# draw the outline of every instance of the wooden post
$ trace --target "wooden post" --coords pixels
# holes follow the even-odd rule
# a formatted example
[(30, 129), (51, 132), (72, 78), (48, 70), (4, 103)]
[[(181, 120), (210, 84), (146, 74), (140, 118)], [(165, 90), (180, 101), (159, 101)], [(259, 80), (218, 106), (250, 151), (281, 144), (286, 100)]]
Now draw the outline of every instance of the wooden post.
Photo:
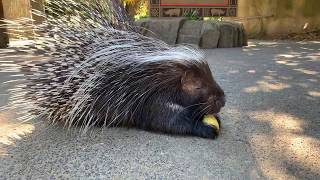
[[(0, 48), (4, 48), (8, 46), (9, 42), (9, 38), (7, 34), (6, 33), (6, 29), (2, 28), (0, 28)], [(4, 19), (4, 12), (3, 7), (2, 0), (0, 0), (0, 19), (1, 20), (2, 19)], [(0, 21), (0, 25), (2, 24), (1, 21)]]
[[(15, 20), (19, 18), (27, 18), (31, 19), (32, 18), (31, 9), (31, 0), (2, 0), (3, 7), (4, 11), (4, 15), (5, 19), (11, 20)], [(19, 39), (22, 37), (32, 37), (33, 35), (33, 30), (31, 29), (26, 29), (26, 27), (22, 26), (18, 27), (17, 27), (20, 31), (21, 32), (14, 31), (10, 31), (12, 30), (8, 29), (10, 39)]]
[[(35, 15), (32, 14), (32, 9), (36, 9), (40, 11), (44, 11), (44, 0), (0, 0), (1, 4), (3, 8), (3, 14), (4, 18), (10, 20), (14, 20), (18, 18), (27, 18), (35, 20), (34, 23), (38, 24), (42, 22), (45, 18)], [(8, 30), (9, 34), (9, 38), (14, 39), (12, 38), (23, 37), (32, 38), (34, 34), (34, 31), (23, 26), (17, 28), (22, 31), (18, 33), (16, 32), (13, 33), (12, 31)]]

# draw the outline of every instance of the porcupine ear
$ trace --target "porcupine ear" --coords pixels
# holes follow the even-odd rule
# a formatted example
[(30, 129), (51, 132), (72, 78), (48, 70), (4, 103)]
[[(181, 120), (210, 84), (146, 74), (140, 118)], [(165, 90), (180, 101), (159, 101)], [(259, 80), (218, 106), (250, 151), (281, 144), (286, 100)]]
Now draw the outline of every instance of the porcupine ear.
[(201, 88), (201, 83), (199, 79), (194, 72), (190, 71), (185, 71), (181, 78), (181, 89), (185, 92), (191, 95), (196, 95), (198, 91), (197, 90)]

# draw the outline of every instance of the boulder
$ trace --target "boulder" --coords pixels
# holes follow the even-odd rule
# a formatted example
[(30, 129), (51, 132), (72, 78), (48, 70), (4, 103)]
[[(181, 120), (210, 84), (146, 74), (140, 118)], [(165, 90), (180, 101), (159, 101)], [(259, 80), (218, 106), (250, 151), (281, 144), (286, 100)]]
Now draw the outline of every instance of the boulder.
[(191, 21), (185, 21), (180, 30), (178, 35), (178, 39), (177, 43), (179, 44), (183, 43), (199, 45), (200, 44), (201, 36), (203, 21), (189, 20)]
[(232, 23), (226, 22), (221, 22), (219, 23), (220, 31), (220, 37), (218, 45), (218, 48), (230, 48), (235, 47), (235, 41), (239, 41), (234, 39), (237, 38), (237, 29)]
[(235, 22), (227, 21), (223, 22), (221, 22), (219, 23), (220, 29), (220, 38), (218, 46), (218, 48), (224, 48), (239, 47), (246, 46), (247, 44), (247, 38), (243, 24)]
[(143, 35), (160, 39), (171, 45), (172, 45), (176, 44), (179, 30), (181, 25), (182, 25), (185, 20), (184, 18), (169, 18), (167, 19), (148, 19), (140, 21), (137, 22), (137, 25), (141, 27), (140, 30)]
[(200, 47), (206, 49), (208, 49), (217, 48), (220, 36), (219, 25), (216, 23), (212, 21), (206, 21), (205, 23), (204, 21), (201, 32), (201, 36)]
[(247, 46), (248, 46), (248, 40), (246, 32), (242, 23), (240, 24), (240, 28), (239, 43), (240, 46), (238, 47)]

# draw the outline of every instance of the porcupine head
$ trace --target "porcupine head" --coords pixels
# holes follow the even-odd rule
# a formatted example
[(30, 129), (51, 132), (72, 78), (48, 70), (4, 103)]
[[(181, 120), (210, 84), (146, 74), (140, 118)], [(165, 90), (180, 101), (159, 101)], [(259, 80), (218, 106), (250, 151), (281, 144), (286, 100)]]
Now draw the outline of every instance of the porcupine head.
[[(134, 107), (139, 107), (128, 110), (132, 112), (132, 118), (124, 118), (123, 125), (135, 126), (142, 129), (151, 130), (176, 134), (188, 134), (208, 138), (216, 138), (219, 133), (219, 126), (216, 128), (202, 121), (207, 115), (216, 116), (217, 121), (219, 121), (217, 115), (225, 104), (225, 95), (223, 90), (214, 79), (208, 64), (204, 59), (204, 56), (200, 56), (199, 51), (187, 49), (178, 57), (181, 59), (169, 60), (153, 61), (141, 66), (143, 73), (145, 79), (131, 89), (142, 91), (137, 94), (142, 94), (147, 91), (149, 92), (138, 101)], [(139, 82), (141, 76), (134, 76), (134, 72), (129, 78), (131, 80), (125, 79), (127, 87), (133, 82)], [(173, 52), (178, 52), (182, 50), (178, 48), (168, 53), (163, 53), (171, 55), (164, 58), (172, 58), (176, 57)], [(188, 57), (192, 57), (193, 53), (198, 54), (189, 60)], [(102, 109), (98, 104), (97, 109)], [(127, 96), (124, 100), (130, 100)], [(186, 56), (188, 53), (190, 56)], [(104, 110), (100, 112), (106, 112)]]
[[(208, 138), (215, 138), (219, 135), (220, 120), (218, 114), (223, 106), (225, 105), (225, 95), (223, 90), (214, 79), (211, 71), (207, 62), (201, 58), (201, 60), (191, 60), (182, 61), (182, 63), (174, 62), (171, 68), (173, 73), (168, 72), (166, 77), (165, 75), (161, 76), (162, 81), (170, 78), (169, 76), (176, 76), (173, 81), (164, 85), (164, 89), (167, 89), (168, 94), (164, 93), (160, 93), (155, 99), (161, 103), (154, 102), (150, 103), (151, 107), (147, 105), (143, 107), (149, 110), (150, 113), (145, 113), (147, 118), (137, 123), (139, 128), (150, 129), (168, 132), (178, 134), (190, 134), (201, 137)], [(210, 123), (209, 119), (214, 120), (215, 123)], [(149, 126), (143, 124), (149, 122)], [(158, 106), (154, 104), (161, 104)]]
[(195, 111), (201, 116), (197, 118), (202, 118), (203, 115), (210, 114), (215, 114), (219, 113), (221, 109), (225, 104), (225, 96), (224, 92), (217, 82), (214, 79), (211, 71), (208, 64), (206, 62), (202, 62), (199, 66), (201, 68), (185, 68), (181, 77), (181, 93), (182, 95), (180, 100), (182, 105), (187, 107), (190, 106), (195, 105)]

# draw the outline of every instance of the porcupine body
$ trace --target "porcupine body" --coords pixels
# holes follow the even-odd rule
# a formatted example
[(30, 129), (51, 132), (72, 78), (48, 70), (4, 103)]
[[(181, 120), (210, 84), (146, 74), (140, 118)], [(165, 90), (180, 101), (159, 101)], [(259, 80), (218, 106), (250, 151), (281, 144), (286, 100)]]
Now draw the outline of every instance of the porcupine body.
[[(146, 37), (139, 34), (129, 20), (116, 0), (60, 0), (49, 3), (46, 15), (38, 11), (33, 12), (46, 17), (46, 21), (39, 25), (34, 25), (27, 20), (7, 22), (7, 27), (14, 30), (17, 25), (31, 24), (31, 28), (38, 33), (32, 44), (25, 48), (27, 52), (38, 51), (51, 58), (48, 62), (28, 63), (21, 64), (20, 71), (25, 73), (26, 78), (20, 86), (12, 91), (15, 95), (10, 106), (20, 110), (26, 119), (39, 115), (45, 115), (52, 122), (62, 122), (66, 127), (80, 126), (84, 132), (95, 125), (111, 127), (120, 126), (138, 127), (142, 129), (177, 134), (189, 134), (209, 138), (214, 138), (219, 134), (216, 128), (202, 124), (202, 117), (206, 114), (217, 114), (225, 103), (224, 92), (215, 81), (203, 54), (198, 50), (189, 46), (170, 46), (160, 40)], [(60, 11), (57, 7), (64, 7)]]

